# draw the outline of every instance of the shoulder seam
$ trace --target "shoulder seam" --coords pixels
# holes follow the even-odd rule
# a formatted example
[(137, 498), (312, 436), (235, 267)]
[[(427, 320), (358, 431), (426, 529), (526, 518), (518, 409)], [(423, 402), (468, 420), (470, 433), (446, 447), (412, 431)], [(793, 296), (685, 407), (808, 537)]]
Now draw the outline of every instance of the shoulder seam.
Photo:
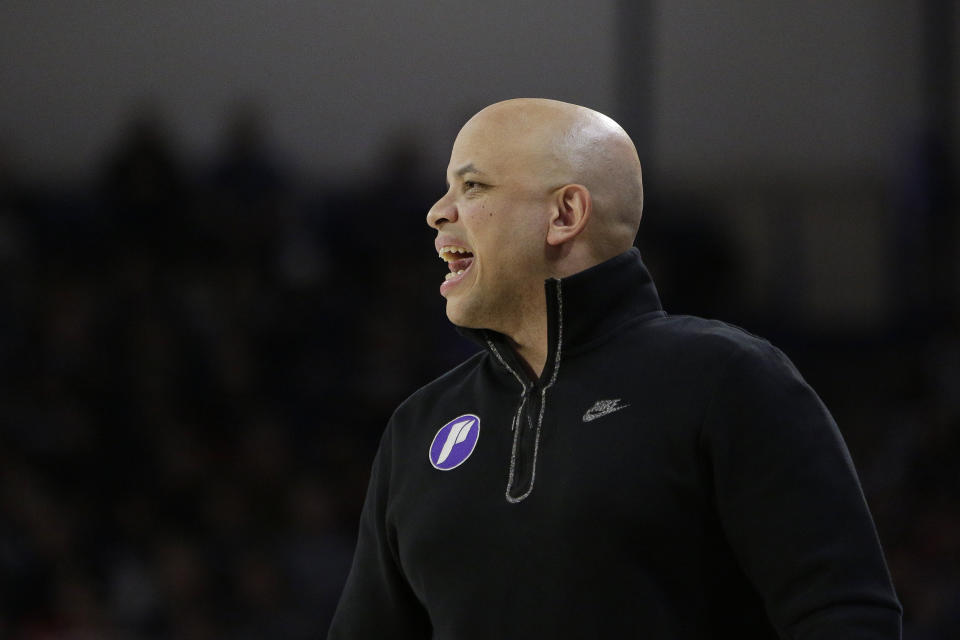
[(422, 393), (435, 386), (441, 384), (441, 382), (460, 373), (475, 369), (482, 361), (484, 357), (488, 357), (489, 353), (485, 350), (480, 350), (469, 357), (454, 367), (448, 370), (441, 375), (423, 384), (408, 395), (397, 407), (394, 412), (394, 416), (406, 405)]
[(715, 381), (707, 402), (704, 408), (703, 415), (700, 421), (698, 437), (698, 443), (702, 444), (705, 436), (706, 429), (706, 425), (720, 391), (727, 378), (731, 365), (733, 361), (742, 357), (745, 352), (743, 349), (731, 349), (731, 352), (725, 357)]

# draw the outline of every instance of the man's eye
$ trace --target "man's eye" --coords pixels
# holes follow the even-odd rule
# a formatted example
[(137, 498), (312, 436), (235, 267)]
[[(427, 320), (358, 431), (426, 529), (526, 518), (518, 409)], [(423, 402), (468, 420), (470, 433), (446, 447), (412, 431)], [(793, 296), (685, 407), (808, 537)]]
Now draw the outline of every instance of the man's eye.
[(473, 190), (480, 187), (481, 185), (480, 183), (473, 181), (464, 181), (463, 186), (464, 190), (468, 191)]

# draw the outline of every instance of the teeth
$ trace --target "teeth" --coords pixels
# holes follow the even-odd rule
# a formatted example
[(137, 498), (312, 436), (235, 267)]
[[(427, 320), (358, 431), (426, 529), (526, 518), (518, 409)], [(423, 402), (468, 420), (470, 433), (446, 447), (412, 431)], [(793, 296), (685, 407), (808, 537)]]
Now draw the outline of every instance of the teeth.
[(445, 280), (449, 280), (455, 277), (457, 277), (463, 274), (465, 270), (460, 270), (455, 272), (451, 272), (445, 275)]
[(470, 251), (464, 247), (451, 245), (442, 247), (439, 252), (439, 257), (449, 263), (453, 258), (451, 254), (457, 254), (470, 253)]

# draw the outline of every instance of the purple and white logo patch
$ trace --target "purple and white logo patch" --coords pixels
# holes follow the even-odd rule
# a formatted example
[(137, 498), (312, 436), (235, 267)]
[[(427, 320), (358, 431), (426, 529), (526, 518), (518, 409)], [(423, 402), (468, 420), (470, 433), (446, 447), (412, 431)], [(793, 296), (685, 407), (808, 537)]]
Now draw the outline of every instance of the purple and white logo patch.
[(478, 440), (480, 427), (480, 420), (478, 416), (471, 414), (466, 414), (453, 419), (438, 430), (429, 449), (429, 459), (434, 468), (445, 471), (453, 469), (465, 462), (472, 453)]

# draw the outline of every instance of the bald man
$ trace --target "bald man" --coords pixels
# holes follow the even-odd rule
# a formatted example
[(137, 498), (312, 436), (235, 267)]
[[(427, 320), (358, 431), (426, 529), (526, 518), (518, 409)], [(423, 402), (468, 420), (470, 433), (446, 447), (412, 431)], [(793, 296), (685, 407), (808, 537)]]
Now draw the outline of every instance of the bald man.
[(633, 242), (640, 222), (643, 196), (640, 163), (630, 138), (613, 120), (590, 109), (550, 100), (524, 99), (491, 104), (468, 121), (454, 142), (447, 174), (448, 190), (430, 209), (426, 222), (437, 231), (436, 249), (450, 270), (440, 287), (449, 319), (483, 350), (414, 394), (395, 411), (380, 442), (363, 510), (355, 560), (329, 633), (335, 639), (412, 638), (451, 640), (523, 638), (899, 638), (900, 613), (875, 530), (847, 451), (827, 409), (784, 355), (765, 341), (720, 322), (666, 314)]

